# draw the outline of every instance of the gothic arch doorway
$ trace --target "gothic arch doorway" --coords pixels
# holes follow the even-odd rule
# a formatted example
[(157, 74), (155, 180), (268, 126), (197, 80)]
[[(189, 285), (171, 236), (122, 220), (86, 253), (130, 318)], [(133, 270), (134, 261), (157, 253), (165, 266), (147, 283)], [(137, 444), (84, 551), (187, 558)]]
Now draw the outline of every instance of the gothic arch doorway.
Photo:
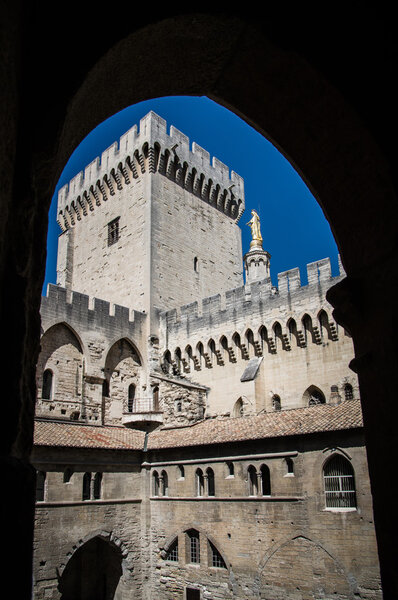
[(118, 600), (119, 596), (117, 592), (119, 581), (122, 575), (122, 556), (119, 548), (98, 536), (96, 536), (84, 544), (73, 554), (63, 572), (59, 582), (59, 590), (61, 594), (61, 600)]

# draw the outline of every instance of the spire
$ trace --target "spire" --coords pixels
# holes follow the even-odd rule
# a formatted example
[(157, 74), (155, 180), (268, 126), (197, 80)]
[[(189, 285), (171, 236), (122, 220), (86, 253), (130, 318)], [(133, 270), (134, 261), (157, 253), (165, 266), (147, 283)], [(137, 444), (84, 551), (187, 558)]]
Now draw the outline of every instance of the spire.
[(246, 224), (250, 226), (252, 235), (249, 252), (244, 255), (244, 264), (246, 275), (246, 283), (250, 283), (270, 278), (270, 254), (262, 249), (263, 240), (260, 227), (260, 217), (254, 209), (251, 212), (252, 216), (251, 220)]

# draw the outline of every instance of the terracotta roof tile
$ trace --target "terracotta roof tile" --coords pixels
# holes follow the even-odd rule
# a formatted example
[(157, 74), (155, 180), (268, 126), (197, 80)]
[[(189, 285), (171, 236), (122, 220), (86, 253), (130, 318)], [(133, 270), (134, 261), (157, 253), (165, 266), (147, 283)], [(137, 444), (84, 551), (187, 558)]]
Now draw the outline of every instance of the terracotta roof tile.
[(190, 427), (156, 430), (149, 435), (148, 450), (152, 449), (213, 444), (296, 435), (363, 427), (361, 407), (359, 400), (349, 400), (336, 406), (328, 405), (317, 405), (309, 407), (238, 418), (220, 418), (208, 419)]
[[(189, 427), (158, 429), (148, 435), (147, 450), (191, 446), (195, 446), (298, 435), (363, 427), (360, 400), (348, 400), (336, 406), (326, 405), (317, 405), (309, 407), (238, 418), (221, 418), (207, 419)], [(76, 447), (87, 448), (110, 449), (144, 450), (145, 432), (122, 427), (78, 425), (67, 423), (41, 421), (37, 420), (35, 426), (34, 442), (36, 446)]]
[(108, 449), (113, 449), (142, 450), (144, 443), (145, 433), (141, 431), (129, 429), (125, 427), (115, 427), (82, 425), (57, 422), (38, 421), (35, 422), (34, 441), (34, 445), (39, 446), (74, 447)]

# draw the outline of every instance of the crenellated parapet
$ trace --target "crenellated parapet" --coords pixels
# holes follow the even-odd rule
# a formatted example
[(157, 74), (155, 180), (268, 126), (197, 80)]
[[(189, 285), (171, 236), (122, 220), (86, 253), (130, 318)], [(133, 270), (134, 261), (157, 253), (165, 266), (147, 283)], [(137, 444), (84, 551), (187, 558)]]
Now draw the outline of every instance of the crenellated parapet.
[(216, 364), (222, 364), (227, 360), (235, 363), (238, 357), (248, 360), (252, 356), (262, 356), (266, 352), (274, 355), (281, 350), (290, 352), (294, 346), (305, 347), (311, 344), (321, 344), (326, 340), (337, 341), (341, 335), (332, 315), (332, 310), (325, 298), (328, 289), (343, 278), (345, 274), (339, 259), (340, 275), (332, 276), (329, 258), (307, 264), (308, 283), (302, 286), (298, 267), (278, 274), (278, 287), (272, 286), (270, 278), (256, 282), (181, 307), (182, 308), (161, 313), (161, 329), (163, 336), (163, 354), (166, 370), (170, 367), (174, 372), (187, 372)]
[(243, 179), (215, 157), (210, 161), (210, 154), (193, 141), (191, 149), (189, 138), (172, 126), (168, 134), (166, 121), (154, 113), (150, 111), (140, 122), (139, 130), (135, 125), (108, 148), (67, 184), (59, 190), (58, 199), (57, 220), (63, 232), (68, 229), (104, 203), (112, 201), (112, 197), (126, 186), (130, 186), (147, 172), (161, 174), (238, 222), (245, 209)]
[(107, 340), (107, 345), (110, 346), (115, 340), (125, 338), (135, 342), (137, 347), (142, 346), (143, 328), (147, 315), (141, 312), (133, 310), (76, 292), (69, 292), (60, 286), (49, 284), (46, 296), (42, 296), (41, 309), (41, 317), (43, 333), (55, 324), (66, 323), (80, 338), (83, 346), (88, 345), (84, 343), (86, 334), (93, 332)]

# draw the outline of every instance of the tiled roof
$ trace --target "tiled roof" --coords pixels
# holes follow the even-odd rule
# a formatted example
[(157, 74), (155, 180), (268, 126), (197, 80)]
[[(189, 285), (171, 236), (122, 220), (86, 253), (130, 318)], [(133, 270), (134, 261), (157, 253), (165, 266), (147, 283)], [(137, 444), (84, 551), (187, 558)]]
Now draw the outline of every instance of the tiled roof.
[(34, 442), (35, 446), (70, 447), (93, 448), (103, 449), (142, 450), (144, 443), (145, 433), (141, 431), (129, 429), (125, 427), (96, 426), (72, 424), (68, 423), (43, 421), (35, 421)]
[(149, 435), (147, 450), (165, 448), (213, 444), (297, 435), (328, 431), (349, 429), (363, 426), (361, 407), (359, 400), (349, 400), (336, 406), (328, 405), (321, 405), (251, 416), (235, 418), (220, 418), (208, 419), (190, 427), (171, 429), (156, 430)]
[[(327, 404), (239, 418), (221, 418), (207, 419), (189, 427), (158, 429), (148, 435), (147, 450), (156, 449), (205, 445), (307, 434), (356, 428), (363, 426), (360, 400), (348, 400), (336, 406)], [(35, 446), (70, 447), (110, 449), (144, 450), (145, 432), (122, 427), (98, 426), (82, 425), (58, 422), (36, 421), (34, 440)]]

